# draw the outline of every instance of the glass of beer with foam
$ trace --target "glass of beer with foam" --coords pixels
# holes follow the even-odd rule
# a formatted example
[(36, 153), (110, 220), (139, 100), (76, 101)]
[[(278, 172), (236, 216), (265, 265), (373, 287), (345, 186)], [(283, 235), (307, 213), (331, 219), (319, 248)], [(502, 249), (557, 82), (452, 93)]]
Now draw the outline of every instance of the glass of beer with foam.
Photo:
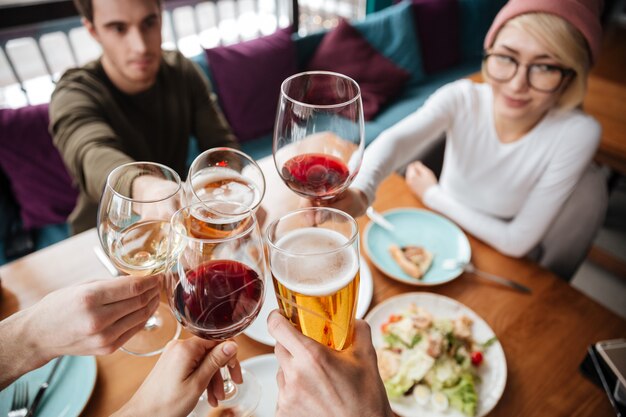
[(353, 331), (359, 287), (359, 244), (357, 223), (352, 217), (342, 211), (325, 207), (312, 207), (298, 210), (287, 214), (270, 224), (266, 232), (266, 237), (268, 242), (270, 265), (276, 296), (281, 313), (302, 333), (324, 345), (337, 350), (346, 349), (352, 343)]

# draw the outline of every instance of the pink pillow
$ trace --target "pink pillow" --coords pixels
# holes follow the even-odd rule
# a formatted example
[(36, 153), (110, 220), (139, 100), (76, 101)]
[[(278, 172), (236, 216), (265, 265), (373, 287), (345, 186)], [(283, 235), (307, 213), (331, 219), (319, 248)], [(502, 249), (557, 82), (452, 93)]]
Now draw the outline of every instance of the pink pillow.
[(360, 86), (363, 104), (364, 116), (365, 120), (372, 120), (386, 102), (400, 93), (405, 85), (412, 75), (403, 69), (398, 67), (390, 60), (378, 52), (374, 47), (370, 45), (360, 32), (345, 20), (341, 20), (338, 26), (324, 37), (308, 65), (308, 70), (324, 70), (338, 72), (353, 78)]
[(239, 141), (246, 141), (270, 133), (273, 128), (282, 81), (297, 71), (295, 46), (291, 38), (292, 28), (288, 27), (277, 31), (271, 35), (225, 47), (218, 47), (206, 50), (209, 66), (222, 109)]

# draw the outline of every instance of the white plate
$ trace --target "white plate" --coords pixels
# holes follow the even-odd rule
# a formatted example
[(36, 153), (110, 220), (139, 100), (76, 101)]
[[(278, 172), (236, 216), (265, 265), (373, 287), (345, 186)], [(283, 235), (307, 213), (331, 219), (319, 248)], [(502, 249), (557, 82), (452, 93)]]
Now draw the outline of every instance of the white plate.
[[(373, 343), (376, 348), (383, 345), (382, 335), (380, 331), (381, 326), (387, 321), (390, 315), (406, 310), (411, 303), (424, 308), (436, 317), (447, 318), (455, 318), (463, 314), (473, 319), (473, 338), (482, 343), (494, 336), (494, 332), (484, 320), (468, 307), (450, 298), (436, 294), (415, 292), (393, 297), (378, 305), (369, 313), (365, 319), (371, 326)], [(500, 343), (496, 342), (484, 352), (484, 361), (479, 370), (478, 374), (482, 380), (477, 386), (479, 400), (476, 417), (482, 417), (489, 413), (496, 405), (503, 393), (506, 384), (507, 374), (507, 367), (504, 352)], [(438, 412), (429, 407), (423, 407), (414, 402), (412, 395), (398, 400), (391, 401), (392, 410), (399, 415), (405, 417), (419, 416), (424, 417), (466, 417), (461, 412), (451, 408), (444, 412)]]
[[(254, 322), (244, 331), (245, 335), (261, 343), (271, 346), (275, 346), (275, 340), (269, 333), (267, 329), (267, 319), (271, 311), (278, 308), (272, 280), (267, 280), (265, 288), (265, 298), (262, 308)], [(357, 308), (356, 317), (360, 319), (364, 317), (368, 309), (372, 299), (373, 293), (373, 281), (371, 271), (362, 258), (360, 264), (360, 279), (359, 296), (357, 302)]]
[(254, 375), (261, 386), (261, 399), (257, 408), (254, 413), (254, 417), (274, 417), (278, 398), (278, 388), (276, 376), (279, 365), (277, 360), (274, 354), (265, 354), (248, 359), (242, 362), (241, 366)]

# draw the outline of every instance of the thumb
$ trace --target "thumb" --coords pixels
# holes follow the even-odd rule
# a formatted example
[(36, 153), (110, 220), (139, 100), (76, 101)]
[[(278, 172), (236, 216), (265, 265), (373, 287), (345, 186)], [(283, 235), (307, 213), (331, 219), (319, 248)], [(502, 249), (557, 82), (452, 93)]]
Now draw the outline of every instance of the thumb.
[(218, 345), (211, 349), (203, 360), (198, 370), (198, 377), (204, 380), (208, 383), (215, 373), (218, 372), (220, 368), (224, 366), (232, 359), (236, 356), (238, 348), (237, 344), (232, 341), (227, 341)]

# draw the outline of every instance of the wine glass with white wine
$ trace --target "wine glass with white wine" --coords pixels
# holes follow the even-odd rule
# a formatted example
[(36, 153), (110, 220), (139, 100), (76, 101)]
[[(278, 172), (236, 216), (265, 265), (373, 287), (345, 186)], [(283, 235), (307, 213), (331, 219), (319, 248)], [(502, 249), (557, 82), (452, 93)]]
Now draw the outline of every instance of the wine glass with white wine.
[[(118, 270), (133, 276), (143, 276), (159, 274), (166, 268), (168, 238), (171, 216), (183, 205), (184, 193), (179, 175), (169, 167), (157, 163), (145, 162), (134, 162), (119, 166), (109, 174), (99, 205), (98, 218), (98, 232), (101, 244), (106, 254)], [(148, 320), (143, 328), (121, 348), (128, 353), (139, 356), (150, 356), (160, 353), (169, 341), (179, 336), (181, 328), (177, 321), (173, 318), (166, 303), (160, 303), (159, 308)]]

